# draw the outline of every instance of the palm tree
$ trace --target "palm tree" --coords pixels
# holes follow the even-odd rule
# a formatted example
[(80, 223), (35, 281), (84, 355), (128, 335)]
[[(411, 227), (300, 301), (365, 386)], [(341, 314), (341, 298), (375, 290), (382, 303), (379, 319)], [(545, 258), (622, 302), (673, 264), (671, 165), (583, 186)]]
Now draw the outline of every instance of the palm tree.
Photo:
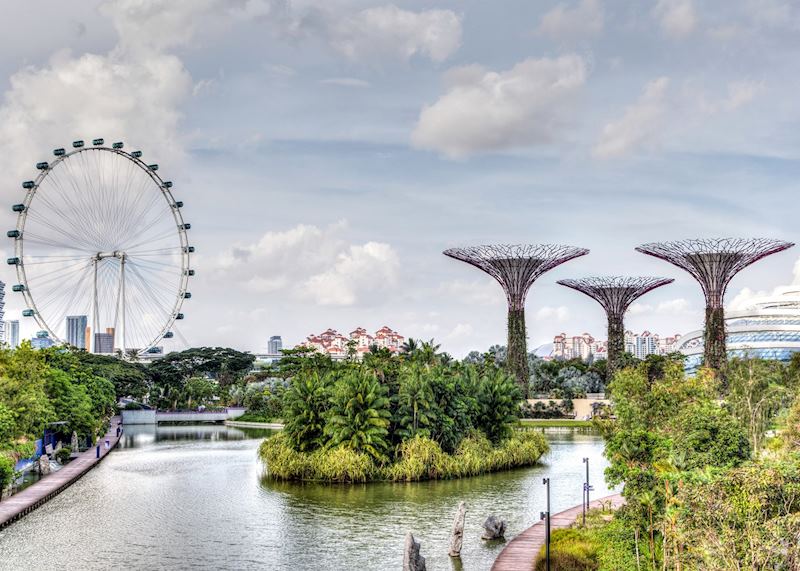
[(284, 432), (293, 448), (300, 451), (308, 451), (313, 450), (321, 446), (323, 441), (323, 432), (325, 424), (324, 418), (328, 405), (328, 376), (321, 377), (317, 371), (311, 372), (301, 372), (294, 377), (290, 386), (286, 392), (284, 398), (287, 420), (284, 427)]
[(400, 385), (397, 399), (399, 406), (399, 424), (406, 438), (412, 437), (419, 433), (428, 436), (428, 431), (424, 429), (420, 430), (421, 426), (427, 426), (430, 422), (430, 411), (434, 399), (430, 383), (424, 368), (417, 363), (413, 363), (402, 370), (400, 378)]
[(343, 445), (358, 452), (366, 453), (376, 460), (382, 461), (386, 458), (385, 453), (388, 447), (388, 429), (390, 413), (386, 387), (380, 384), (372, 372), (360, 370), (350, 370), (335, 384), (330, 401), (330, 406), (324, 431), (330, 438), (329, 445), (333, 447)]

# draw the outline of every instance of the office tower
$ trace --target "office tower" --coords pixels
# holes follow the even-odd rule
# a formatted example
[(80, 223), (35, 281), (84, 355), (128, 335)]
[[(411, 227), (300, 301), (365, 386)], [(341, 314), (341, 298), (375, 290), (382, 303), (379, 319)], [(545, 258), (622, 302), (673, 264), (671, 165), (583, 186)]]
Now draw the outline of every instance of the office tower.
[(280, 354), (282, 347), (282, 340), (281, 336), (273, 336), (269, 338), (267, 353), (271, 355), (275, 355)]
[(86, 349), (87, 316), (83, 315), (79, 315), (75, 316), (66, 316), (66, 339), (68, 344), (80, 349)]

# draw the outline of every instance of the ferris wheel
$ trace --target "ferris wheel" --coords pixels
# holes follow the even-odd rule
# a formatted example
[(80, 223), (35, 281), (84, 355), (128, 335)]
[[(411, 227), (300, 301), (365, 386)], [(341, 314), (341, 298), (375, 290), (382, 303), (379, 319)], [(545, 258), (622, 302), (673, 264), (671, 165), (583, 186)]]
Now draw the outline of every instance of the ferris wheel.
[(23, 295), (27, 306), (22, 315), (33, 318), (55, 343), (65, 343), (97, 353), (150, 353), (162, 339), (174, 337), (173, 322), (183, 319), (182, 303), (192, 296), (187, 289), (189, 277), (195, 274), (190, 267), (190, 256), (195, 250), (188, 242), (189, 224), (184, 222), (181, 212), (183, 202), (173, 199), (171, 183), (158, 176), (158, 165), (144, 162), (141, 151), (126, 152), (121, 141), (106, 147), (103, 139), (94, 139), (91, 146), (75, 140), (70, 150), (60, 148), (53, 150), (54, 160), (37, 164), (38, 176), (21, 184), (26, 193), (23, 201), (11, 208), (18, 213), (16, 229), (6, 232), (14, 241), (14, 255), (7, 264), (16, 266), (18, 281), (11, 289)]

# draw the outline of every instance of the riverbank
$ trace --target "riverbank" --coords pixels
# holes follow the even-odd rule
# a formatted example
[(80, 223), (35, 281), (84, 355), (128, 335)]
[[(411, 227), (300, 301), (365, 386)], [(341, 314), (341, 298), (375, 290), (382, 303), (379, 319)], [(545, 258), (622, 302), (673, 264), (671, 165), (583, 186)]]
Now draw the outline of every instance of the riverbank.
[(119, 424), (121, 418), (116, 416), (111, 419), (108, 432), (99, 440), (99, 455), (96, 447), (92, 447), (71, 461), (58, 471), (42, 479), (18, 493), (0, 502), (0, 530), (43, 504), (60, 493), (97, 465), (117, 445), (122, 434), (122, 428)]
[[(495, 561), (491, 569), (493, 571), (534, 571), (536, 559), (545, 542), (545, 528), (544, 521), (539, 521), (534, 524), (511, 540), (501, 552)], [(571, 526), (582, 513), (583, 505), (577, 505), (569, 509), (550, 516), (551, 529), (562, 529)], [(590, 501), (589, 509), (609, 507), (616, 510), (626, 502), (620, 493)]]
[(593, 422), (589, 420), (559, 419), (529, 419), (520, 419), (519, 423), (521, 427), (564, 428), (589, 428), (593, 427)]
[(227, 426), (245, 428), (258, 428), (268, 430), (282, 430), (285, 426), (281, 423), (269, 423), (255, 422), (243, 421), (227, 420), (223, 423)]

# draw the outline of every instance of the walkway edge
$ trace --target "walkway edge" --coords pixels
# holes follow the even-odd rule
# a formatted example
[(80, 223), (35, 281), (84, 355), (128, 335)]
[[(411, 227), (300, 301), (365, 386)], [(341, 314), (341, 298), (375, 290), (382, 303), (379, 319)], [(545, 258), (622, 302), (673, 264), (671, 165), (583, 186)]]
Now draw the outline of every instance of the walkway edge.
[[(100, 446), (100, 455), (98, 459), (96, 447), (90, 448), (58, 471), (42, 479), (20, 492), (0, 502), (0, 530), (42, 505), (60, 493), (97, 465), (117, 445), (122, 434), (122, 428), (117, 435), (117, 428), (120, 423), (120, 416), (111, 417), (109, 430), (98, 442)], [(105, 448), (105, 441), (109, 441), (109, 447)]]
[[(491, 569), (493, 571), (534, 571), (536, 557), (545, 541), (544, 521), (539, 521), (518, 535), (507, 544), (496, 559)], [(583, 506), (579, 505), (551, 516), (551, 529), (562, 529), (571, 526), (582, 513)], [(610, 504), (612, 509), (617, 509), (625, 503), (625, 499), (619, 494), (614, 494), (590, 502), (590, 508), (600, 508)]]

